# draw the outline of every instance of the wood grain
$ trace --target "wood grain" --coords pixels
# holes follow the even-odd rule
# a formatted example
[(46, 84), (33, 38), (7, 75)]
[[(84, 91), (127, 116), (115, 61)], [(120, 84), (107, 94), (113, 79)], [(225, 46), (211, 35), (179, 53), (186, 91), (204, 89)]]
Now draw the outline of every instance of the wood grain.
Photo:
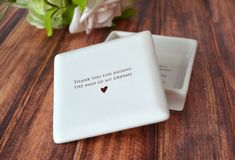
[(144, 1), (138, 0), (134, 3), (139, 13), (133, 19), (118, 22), (116, 30), (133, 31), (149, 30), (155, 34), (177, 36), (197, 39), (199, 44), (191, 79), (189, 91), (184, 111), (180, 112), (172, 112), (169, 120), (158, 124), (145, 126), (65, 144), (57, 145), (53, 142), (52, 133), (53, 89), (53, 60), (55, 55), (61, 52), (83, 47), (102, 42), (113, 29), (100, 29), (93, 31), (89, 36), (83, 33), (70, 35), (67, 28), (55, 31), (53, 37), (47, 39), (45, 31), (36, 29), (28, 24), (25, 19), (26, 11), (13, 8), (0, 25), (0, 159), (92, 159), (133, 159), (137, 160), (164, 159), (218, 159), (231, 160), (235, 158), (235, 60), (235, 29), (235, 0), (195, 0), (191, 1), (183, 0), (150, 0)]

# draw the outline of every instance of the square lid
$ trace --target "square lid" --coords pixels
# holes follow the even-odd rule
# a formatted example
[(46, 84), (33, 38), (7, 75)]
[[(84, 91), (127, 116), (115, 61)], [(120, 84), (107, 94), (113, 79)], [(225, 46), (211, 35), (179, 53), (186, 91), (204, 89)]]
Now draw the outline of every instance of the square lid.
[(53, 136), (55, 143), (63, 143), (113, 132), (159, 122), (168, 119), (169, 115), (166, 99), (162, 84), (160, 78), (159, 69), (157, 63), (152, 37), (150, 32), (146, 31), (137, 34), (108, 42), (99, 44), (59, 54), (55, 57), (54, 70), (54, 104), (53, 127)]

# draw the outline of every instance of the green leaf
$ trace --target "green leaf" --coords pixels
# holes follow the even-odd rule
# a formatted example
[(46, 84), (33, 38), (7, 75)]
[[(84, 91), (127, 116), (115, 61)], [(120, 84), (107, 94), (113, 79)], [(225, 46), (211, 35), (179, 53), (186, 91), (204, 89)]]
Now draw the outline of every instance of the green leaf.
[(45, 0), (45, 1), (53, 6), (55, 6), (59, 8), (65, 7), (70, 3), (69, 0)]
[(66, 9), (66, 10), (63, 14), (62, 16), (64, 20), (64, 21), (66, 24), (70, 24), (72, 20), (74, 13), (74, 11), (77, 6), (73, 4), (69, 5)]
[(43, 0), (30, 0), (28, 3), (27, 9), (34, 13), (41, 15), (45, 15), (47, 11), (51, 11), (49, 10), (56, 8), (52, 6), (45, 1)]
[(15, 0), (17, 1), (13, 4), (16, 6), (20, 8), (27, 8), (28, 6), (29, 1), (28, 3), (27, 0)]
[(56, 29), (64, 27), (64, 26), (68, 24), (65, 23), (66, 21), (63, 17), (64, 12), (65, 14), (66, 8), (59, 8), (61, 9), (57, 9), (57, 11), (53, 14), (52, 19), (52, 27), (54, 28), (58, 28)]
[(88, 1), (89, 0), (72, 0), (73, 4), (78, 5), (81, 11), (84, 11), (87, 5)]
[(137, 12), (136, 9), (132, 8), (129, 8), (123, 11), (121, 16), (115, 18), (115, 20), (121, 20), (128, 19), (136, 15)]
[(51, 21), (52, 16), (56, 11), (55, 7), (54, 9), (52, 9), (46, 12), (44, 19), (45, 27), (47, 30), (47, 34), (49, 38), (53, 33), (52, 24), (52, 19)]
[(34, 14), (28, 14), (27, 16), (27, 20), (31, 25), (36, 26), (36, 27), (41, 29), (46, 27), (43, 26), (45, 26), (44, 23), (44, 22), (43, 18), (37, 18), (39, 17), (32, 15)]

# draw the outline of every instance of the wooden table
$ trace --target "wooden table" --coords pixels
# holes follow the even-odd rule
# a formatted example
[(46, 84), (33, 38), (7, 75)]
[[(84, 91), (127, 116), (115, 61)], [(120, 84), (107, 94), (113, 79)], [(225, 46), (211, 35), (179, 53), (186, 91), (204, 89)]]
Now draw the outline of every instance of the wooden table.
[(231, 160), (235, 158), (235, 33), (235, 0), (137, 0), (135, 5), (138, 10), (138, 15), (131, 20), (118, 23), (116, 30), (133, 31), (149, 30), (155, 34), (177, 36), (197, 39), (199, 43), (184, 111), (180, 112), (171, 111), (171, 116), (169, 120), (161, 123), (127, 130), (115, 133), (65, 144), (57, 145), (52, 140), (53, 81), (53, 59), (58, 53), (98, 43), (103, 42), (112, 29), (101, 29), (93, 31), (90, 35), (82, 34), (69, 34), (68, 29), (57, 30), (51, 38), (47, 38), (45, 31), (36, 29), (28, 24), (26, 20), (26, 11), (12, 8), (0, 26), (0, 160), (13, 159), (84, 159), (137, 159), (141, 160), (162, 159), (171, 160), (175, 159), (184, 160), (201, 159), (205, 160), (214, 159)]

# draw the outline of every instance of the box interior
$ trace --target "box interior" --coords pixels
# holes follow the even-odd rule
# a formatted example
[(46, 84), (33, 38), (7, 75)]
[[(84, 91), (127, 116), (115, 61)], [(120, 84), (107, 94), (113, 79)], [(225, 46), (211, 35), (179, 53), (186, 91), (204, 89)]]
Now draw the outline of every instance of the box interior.
[[(164, 38), (160, 36), (153, 36), (154, 44), (156, 51), (161, 77), (164, 87), (164, 88), (171, 89), (180, 89), (183, 87), (186, 71), (191, 57), (192, 51), (192, 45), (188, 39), (178, 38), (171, 38), (173, 37), (166, 38), (166, 36), (164, 36)], [(124, 36), (120, 34), (114, 34), (107, 40), (113, 40), (119, 38)]]
[(160, 70), (162, 81), (165, 88), (170, 88), (181, 89), (183, 85), (187, 68), (188, 66), (191, 55), (191, 46), (188, 41), (187, 41), (183, 39), (179, 39), (169, 38), (169, 39), (156, 36), (153, 37), (154, 41), (154, 46), (155, 46)]

